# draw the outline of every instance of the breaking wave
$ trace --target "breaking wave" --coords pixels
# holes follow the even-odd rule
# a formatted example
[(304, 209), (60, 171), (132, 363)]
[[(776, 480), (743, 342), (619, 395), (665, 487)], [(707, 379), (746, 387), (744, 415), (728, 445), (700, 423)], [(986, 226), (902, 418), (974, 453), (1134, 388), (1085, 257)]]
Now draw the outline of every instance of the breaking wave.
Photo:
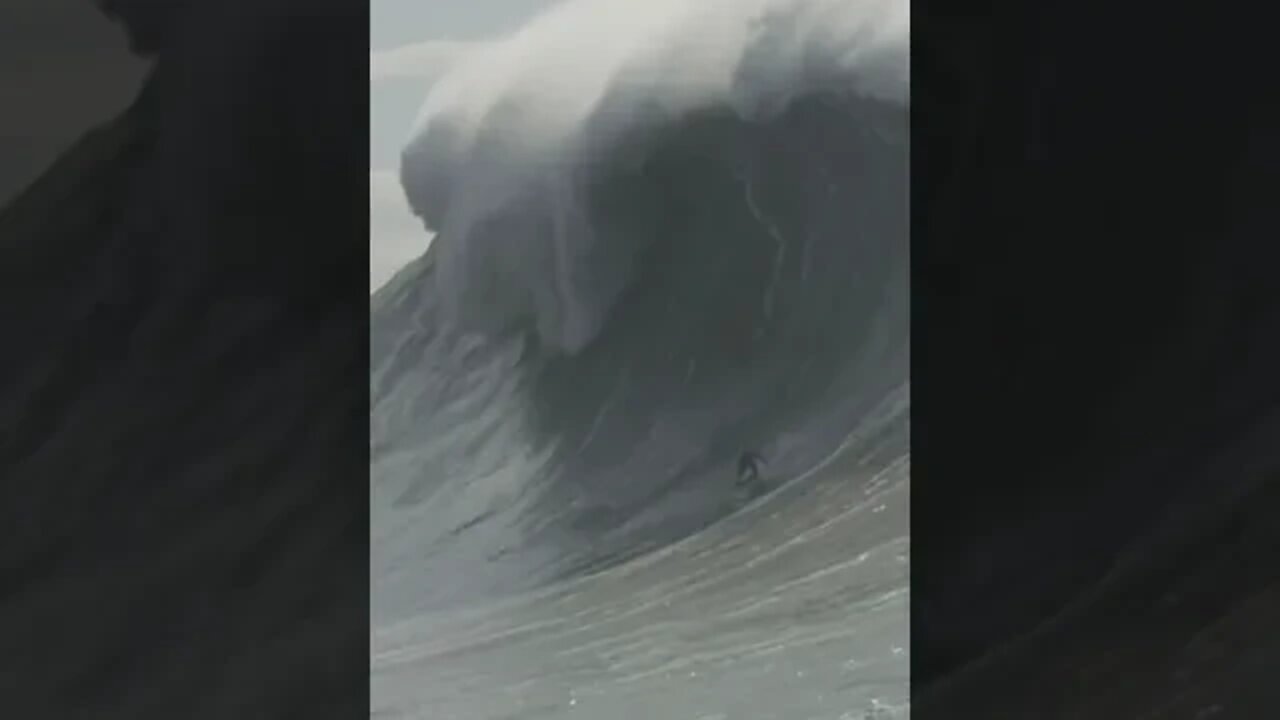
[[(803, 0), (601, 1), (563, 3), (512, 37), (468, 55), (434, 86), (403, 157), (402, 181), (412, 208), (436, 236), (424, 254), (372, 297), (373, 591), (375, 616), (388, 620), (485, 597), (503, 596), (595, 571), (692, 536), (749, 504), (793, 502), (810, 484), (861, 482), (908, 455), (908, 6), (896, 1)], [(764, 481), (747, 491), (739, 485), (735, 463), (748, 450), (766, 459)]]

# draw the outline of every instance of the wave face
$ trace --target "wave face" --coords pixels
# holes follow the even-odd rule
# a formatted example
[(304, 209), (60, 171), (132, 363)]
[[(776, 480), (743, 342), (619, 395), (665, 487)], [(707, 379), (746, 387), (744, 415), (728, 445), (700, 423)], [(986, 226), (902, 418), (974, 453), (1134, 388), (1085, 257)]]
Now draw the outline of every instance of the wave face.
[[(651, 40), (584, 35), (603, 61), (558, 76), (548, 69), (565, 58), (546, 49), (587, 23), (583, 13), (621, 11), (620, 3), (569, 3), (459, 68), (433, 91), (403, 158), (403, 180), (411, 205), (437, 235), (427, 252), (373, 296), (373, 600), (376, 625), (386, 628), (479, 602), (579, 587), (700, 543), (737, 548), (810, 543), (887, 485), (905, 489), (908, 427), (908, 104), (906, 98), (906, 4), (814, 2), (654, 3), (666, 11), (619, 24)], [(856, 555), (888, 546), (905, 563), (905, 503), (890, 539), (871, 543), (860, 518), (839, 553)], [(766, 459), (765, 480), (748, 495), (737, 483), (736, 463), (745, 450)], [(889, 563), (879, 586), (879, 592), (905, 592), (905, 565)], [(752, 521), (753, 512), (787, 525), (786, 541)], [(670, 570), (668, 580), (714, 574), (708, 566)], [(719, 38), (696, 49), (693, 37)]]

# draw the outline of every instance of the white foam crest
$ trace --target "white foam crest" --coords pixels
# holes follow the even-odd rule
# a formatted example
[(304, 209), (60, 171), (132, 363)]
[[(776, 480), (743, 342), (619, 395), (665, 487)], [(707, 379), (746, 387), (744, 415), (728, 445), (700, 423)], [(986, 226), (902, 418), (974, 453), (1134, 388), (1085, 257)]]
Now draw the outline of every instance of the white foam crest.
[(606, 268), (607, 281), (597, 277), (592, 245), (600, 240), (583, 202), (590, 161), (601, 149), (629, 135), (704, 107), (729, 106), (746, 118), (777, 112), (796, 94), (822, 89), (842, 90), (904, 104), (908, 102), (909, 4), (900, 0), (566, 0), (508, 38), (470, 51), (433, 85), (402, 160), (401, 176), (413, 209), (438, 236), (435, 243), (444, 312), (460, 323), (484, 327), (533, 316), (547, 345), (571, 353), (589, 343), (625, 282), (626, 268)]

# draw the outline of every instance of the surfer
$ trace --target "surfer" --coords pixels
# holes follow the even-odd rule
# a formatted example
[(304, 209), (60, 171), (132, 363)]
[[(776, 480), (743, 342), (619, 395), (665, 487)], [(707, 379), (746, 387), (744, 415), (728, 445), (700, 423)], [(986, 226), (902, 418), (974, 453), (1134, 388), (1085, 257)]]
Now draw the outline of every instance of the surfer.
[(763, 458), (755, 452), (749, 450), (743, 452), (739, 458), (737, 468), (739, 486), (748, 487), (756, 485), (763, 477), (765, 464)]

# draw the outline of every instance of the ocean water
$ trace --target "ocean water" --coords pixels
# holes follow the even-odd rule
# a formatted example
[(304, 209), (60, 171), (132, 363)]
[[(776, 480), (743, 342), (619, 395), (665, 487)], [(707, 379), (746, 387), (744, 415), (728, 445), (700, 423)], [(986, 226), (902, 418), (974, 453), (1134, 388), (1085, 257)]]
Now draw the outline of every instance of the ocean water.
[[(401, 177), (410, 204), (436, 238), (372, 298), (373, 716), (415, 718), (879, 718), (908, 714), (909, 376), (907, 9), (905, 3), (782, 0), (632, 3), (598, 0), (562, 3), (511, 37), (464, 59), (433, 87), (402, 160)], [(765, 458), (763, 478), (743, 487), (735, 468), (744, 451)]]

